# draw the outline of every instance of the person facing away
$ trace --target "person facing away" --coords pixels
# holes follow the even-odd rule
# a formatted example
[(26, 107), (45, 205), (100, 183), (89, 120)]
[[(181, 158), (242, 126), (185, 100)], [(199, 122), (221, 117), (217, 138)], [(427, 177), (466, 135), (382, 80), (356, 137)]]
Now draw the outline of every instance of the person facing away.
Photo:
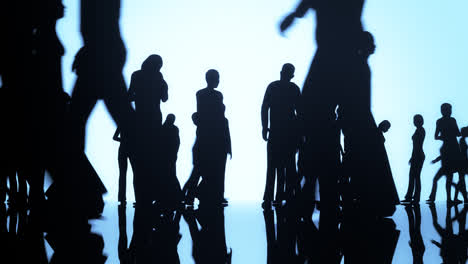
[(408, 189), (404, 199), (400, 202), (407, 203), (419, 203), (420, 199), (421, 185), (421, 177), (420, 179), (421, 172), (425, 158), (425, 155), (423, 149), (423, 145), (426, 133), (423, 127), (424, 121), (422, 115), (418, 114), (413, 117), (413, 122), (416, 129), (412, 137), (413, 144), (413, 148), (412, 155), (409, 161), (410, 166), (409, 179)]
[(228, 153), (232, 158), (231, 142), (228, 121), (224, 116), (225, 106), (223, 103), (223, 96), (221, 92), (215, 90), (219, 84), (219, 72), (213, 69), (209, 69), (206, 74), (207, 87), (196, 92), (197, 107), (197, 111), (194, 117), (195, 122), (197, 126), (197, 137), (193, 152), (198, 154), (194, 156), (194, 167), (198, 166), (199, 171), (203, 178), (198, 189), (201, 196), (211, 197), (211, 201), (215, 203), (221, 202), (225, 202), (224, 195), (225, 165)]
[(297, 175), (295, 163), (295, 155), (298, 145), (297, 116), (296, 112), (300, 97), (300, 90), (298, 86), (290, 80), (294, 77), (295, 68), (292, 64), (287, 63), (283, 65), (280, 75), (280, 80), (272, 82), (267, 88), (264, 97), (261, 110), (262, 134), (263, 140), (268, 141), (267, 150), (267, 176), (265, 189), (263, 206), (269, 206), (273, 199), (273, 190), (275, 183), (275, 175), (277, 175), (277, 186), (276, 201), (281, 202), (285, 197), (292, 198), (297, 181)]

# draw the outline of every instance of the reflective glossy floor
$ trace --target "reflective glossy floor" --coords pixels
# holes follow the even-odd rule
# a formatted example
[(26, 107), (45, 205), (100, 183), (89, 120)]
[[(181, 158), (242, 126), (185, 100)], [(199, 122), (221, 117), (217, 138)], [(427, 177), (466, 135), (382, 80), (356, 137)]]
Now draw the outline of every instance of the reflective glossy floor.
[[(102, 238), (104, 242), (102, 253), (104, 263), (232, 263), (237, 264), (258, 263), (364, 263), (377, 259), (383, 263), (466, 263), (467, 257), (468, 236), (465, 230), (468, 207), (463, 205), (447, 207), (446, 203), (437, 203), (432, 207), (424, 203), (417, 207), (409, 207), (399, 206), (392, 219), (385, 219), (368, 230), (373, 230), (362, 235), (354, 230), (341, 231), (336, 240), (336, 246), (344, 242), (347, 246), (337, 246), (336, 258), (324, 260), (320, 258), (320, 235), (317, 231), (319, 216), (319, 212), (315, 212), (310, 223), (294, 223), (294, 228), (280, 210), (264, 211), (258, 203), (232, 203), (223, 209), (208, 212), (203, 210), (187, 211), (183, 214), (169, 213), (150, 215), (136, 212), (131, 204), (123, 207), (114, 202), (108, 202), (105, 207), (102, 219), (91, 221), (91, 232)], [(10, 211), (1, 222), (2, 240), (6, 238), (21, 240), (22, 215)], [(47, 239), (41, 238), (45, 247), (47, 261), (51, 261), (55, 253)], [(375, 248), (382, 249), (379, 254), (374, 254)], [(359, 248), (361, 252), (350, 252)], [(347, 230), (341, 225), (341, 230)], [(350, 240), (353, 245), (349, 248)], [(374, 256), (366, 258), (368, 254)]]

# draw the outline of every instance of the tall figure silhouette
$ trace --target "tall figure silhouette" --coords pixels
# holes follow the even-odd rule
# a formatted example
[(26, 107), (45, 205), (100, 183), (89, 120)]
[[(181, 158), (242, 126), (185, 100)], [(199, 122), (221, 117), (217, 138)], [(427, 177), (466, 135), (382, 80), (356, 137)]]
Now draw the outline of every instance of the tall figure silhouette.
[(206, 72), (207, 87), (196, 92), (197, 106), (197, 111), (193, 116), (194, 122), (197, 126), (197, 135), (193, 150), (193, 155), (194, 171), (183, 190), (193, 189), (196, 185), (201, 174), (202, 180), (197, 188), (197, 195), (201, 202), (204, 200), (209, 204), (216, 204), (225, 203), (224, 192), (225, 172), (226, 160), (228, 154), (232, 156), (230, 135), (228, 121), (224, 114), (225, 112), (225, 106), (223, 102), (223, 96), (221, 92), (215, 90), (219, 84), (219, 74), (216, 70), (212, 69)]
[(412, 137), (413, 145), (413, 149), (411, 157), (409, 161), (410, 166), (408, 189), (405, 198), (402, 202), (411, 203), (409, 202), (419, 203), (420, 199), (421, 187), (421, 172), (425, 158), (425, 155), (423, 149), (423, 145), (426, 133), (423, 127), (424, 121), (423, 116), (418, 114), (413, 117), (413, 122), (416, 128), (416, 129)]
[(283, 65), (281, 72), (281, 77), (279, 81), (272, 82), (267, 88), (263, 101), (261, 110), (262, 132), (263, 140), (268, 141), (267, 150), (267, 175), (263, 206), (270, 206), (273, 199), (273, 194), (275, 182), (275, 174), (277, 175), (276, 180), (277, 191), (275, 200), (280, 203), (285, 199), (289, 200), (294, 196), (294, 191), (298, 192), (300, 187), (296, 170), (295, 160), (295, 156), (298, 146), (298, 124), (296, 112), (299, 103), (300, 95), (300, 88), (290, 80), (294, 77), (295, 67), (288, 63)]
[(143, 201), (147, 202), (155, 200), (154, 193), (154, 188), (159, 187), (161, 172), (161, 152), (160, 141), (161, 137), (162, 115), (160, 108), (160, 103), (168, 101), (168, 87), (160, 71), (163, 65), (162, 58), (158, 55), (152, 54), (142, 64), (140, 70), (136, 71), (132, 74), (130, 86), (128, 93), (130, 101), (135, 101), (136, 119), (136, 129), (137, 141), (134, 145), (136, 148), (136, 167), (137, 169), (134, 183), (136, 201)]
[(76, 127), (74, 131), (76, 139), (83, 150), (85, 145), (85, 131), (88, 118), (98, 99), (103, 99), (113, 119), (125, 134), (132, 134), (131, 123), (133, 111), (127, 96), (126, 85), (122, 73), (122, 69), (126, 59), (126, 50), (120, 32), (119, 24), (121, 0), (113, 0), (96, 2), (92, 0), (81, 0), (81, 19), (80, 28), (83, 39), (84, 45), (77, 53), (72, 68), (78, 76), (73, 90), (71, 107)]
[[(317, 174), (319, 179), (321, 203), (328, 209), (322, 210), (322, 216), (329, 216), (336, 219), (336, 207), (338, 203), (338, 179), (340, 158), (339, 133), (334, 133), (336, 126), (335, 110), (339, 105), (347, 118), (344, 125), (350, 133), (346, 136), (353, 152), (348, 154), (348, 168), (353, 168), (345, 172), (354, 177), (354, 187), (361, 203), (370, 208), (378, 215), (392, 215), (399, 200), (389, 167), (384, 145), (380, 138), (370, 107), (370, 71), (367, 60), (375, 48), (372, 35), (363, 31), (361, 16), (365, 0), (302, 0), (295, 11), (285, 17), (280, 26), (281, 31), (286, 30), (293, 22), (295, 18), (303, 17), (310, 8), (316, 10), (316, 32), (317, 50), (302, 90), (302, 109), (299, 116), (304, 123), (305, 149), (308, 153), (307, 163), (313, 164), (309, 172)], [(374, 188), (367, 188), (368, 184), (374, 185), (375, 181), (380, 184)], [(335, 225), (336, 220), (326, 222)], [(374, 175), (380, 175), (380, 179), (376, 179)]]
[[(447, 178), (446, 183), (447, 202), (452, 202), (451, 194), (451, 190), (453, 178), (453, 174), (458, 171), (459, 175), (459, 186), (465, 186), (465, 178), (460, 173), (461, 154), (457, 139), (461, 135), (455, 118), (451, 117), (452, 113), (452, 106), (447, 103), (441, 104), (441, 111), (442, 117), (436, 121), (435, 139), (443, 142), (440, 153), (440, 157), (436, 158), (432, 163), (439, 161), (442, 163), (441, 167), (436, 174), (434, 178), (431, 192), (429, 197), (428, 202), (434, 202), (436, 194), (438, 180), (445, 174)], [(465, 187), (461, 189), (465, 202), (467, 203), (468, 199)]]

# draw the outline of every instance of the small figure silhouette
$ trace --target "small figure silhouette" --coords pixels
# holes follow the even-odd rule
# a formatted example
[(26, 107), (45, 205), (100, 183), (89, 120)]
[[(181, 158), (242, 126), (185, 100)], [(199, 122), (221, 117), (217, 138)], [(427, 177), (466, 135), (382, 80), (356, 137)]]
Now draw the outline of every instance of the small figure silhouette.
[(298, 86), (290, 80), (294, 77), (295, 68), (292, 64), (288, 63), (283, 65), (281, 72), (281, 77), (279, 81), (272, 82), (267, 88), (263, 101), (261, 110), (262, 132), (263, 140), (268, 141), (267, 150), (267, 178), (262, 207), (270, 207), (273, 200), (273, 193), (275, 182), (275, 175), (277, 175), (276, 180), (277, 189), (275, 202), (279, 204), (286, 198), (289, 202), (294, 197), (294, 193), (297, 195), (300, 189), (295, 163), (295, 155), (297, 151), (299, 139), (298, 124), (296, 112), (300, 97), (300, 90)]
[(412, 137), (413, 144), (413, 148), (412, 155), (409, 161), (410, 167), (408, 188), (405, 197), (405, 199), (400, 202), (404, 203), (419, 203), (420, 199), (421, 187), (421, 172), (425, 158), (425, 155), (423, 149), (423, 145), (425, 137), (425, 129), (423, 128), (424, 120), (422, 116), (418, 114), (413, 117), (413, 122), (416, 129)]
[[(119, 128), (117, 128), (112, 139), (120, 143), (118, 153), (119, 177), (118, 201), (122, 204), (126, 204), (126, 184), (127, 176), (128, 160), (134, 169), (134, 161), (130, 154), (130, 148), (128, 140), (126, 136), (122, 134)], [(135, 177), (135, 170), (134, 172), (134, 179)]]

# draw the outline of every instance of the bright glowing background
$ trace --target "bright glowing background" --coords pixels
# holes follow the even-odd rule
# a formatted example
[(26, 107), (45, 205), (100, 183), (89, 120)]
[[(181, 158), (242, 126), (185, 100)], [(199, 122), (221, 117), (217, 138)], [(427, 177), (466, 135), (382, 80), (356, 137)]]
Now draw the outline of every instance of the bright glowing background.
[[(226, 196), (232, 200), (260, 201), (264, 190), (266, 163), (266, 145), (261, 138), (260, 107), (266, 87), (271, 81), (277, 80), (282, 63), (291, 62), (296, 66), (295, 82), (301, 87), (316, 48), (314, 41), (314, 13), (310, 12), (283, 37), (277, 32), (278, 21), (297, 4), (298, 0), (222, 0), (177, 0), (165, 1), (143, 0), (122, 0), (121, 29), (128, 53), (124, 74), (128, 84), (131, 73), (139, 69), (142, 61), (152, 53), (160, 54), (164, 60), (163, 74), (169, 86), (169, 101), (161, 106), (164, 114), (173, 113), (177, 116), (176, 124), (180, 129), (181, 144), (176, 172), (182, 185), (192, 170), (191, 148), (194, 142), (195, 129), (190, 116), (196, 109), (195, 92), (205, 87), (204, 74), (210, 68), (218, 69), (221, 76), (220, 90), (225, 96), (226, 115), (229, 119), (233, 146), (233, 159), (228, 161), (226, 176)], [(390, 1), (368, 0), (363, 17), (365, 28), (374, 34), (377, 46), (376, 54), (371, 57), (373, 96), (373, 111), (377, 122), (388, 118), (393, 126), (386, 136), (386, 145), (400, 197), (406, 193), (411, 150), (412, 118), (417, 112), (424, 116), (427, 135), (425, 145), (427, 160), (438, 157), (440, 143), (433, 140), (435, 122), (440, 115), (439, 106), (443, 101), (453, 104), (453, 113), (460, 127), (468, 125), (468, 106), (467, 102), (468, 70), (468, 37), (466, 33), (468, 2), (464, 0), (439, 1), (417, 0), (394, 0)], [(116, 200), (118, 186), (117, 143), (111, 139), (116, 127), (101, 102), (96, 107), (89, 121), (86, 152), (109, 191), (107, 199)], [(75, 54), (82, 44), (79, 28), (79, 1), (64, 0), (67, 16), (58, 22), (57, 30), (66, 50), (63, 60), (64, 87), (68, 93), (72, 91), (75, 77), (70, 68)], [(422, 200), (428, 196), (432, 179), (439, 165), (432, 165), (426, 160), (422, 175), (423, 183)], [(133, 200), (132, 175), (129, 168), (127, 199)], [(439, 184), (438, 200), (445, 199), (443, 179)]]

